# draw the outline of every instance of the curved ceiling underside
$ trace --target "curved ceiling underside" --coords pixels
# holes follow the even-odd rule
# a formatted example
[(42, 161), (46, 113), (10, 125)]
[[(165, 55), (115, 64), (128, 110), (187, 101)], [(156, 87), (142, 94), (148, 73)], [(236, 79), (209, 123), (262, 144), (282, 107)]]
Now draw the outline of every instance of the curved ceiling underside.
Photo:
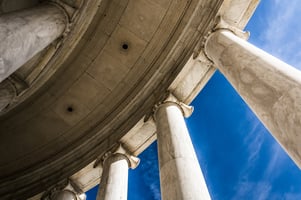
[(212, 26), (222, 1), (218, 0), (211, 1), (193, 0), (101, 0), (92, 0), (84, 3), (74, 27), (66, 40), (49, 64), (55, 68), (54, 73), (49, 69), (50, 76), (45, 75), (45, 82), (21, 103), (0, 118), (0, 152), (1, 156), (0, 165), (0, 193), (5, 194), (29, 196), (42, 191), (46, 188), (71, 175), (82, 168), (115, 144), (137, 121), (150, 112), (154, 104), (164, 97), (167, 89), (193, 52), (194, 48)]

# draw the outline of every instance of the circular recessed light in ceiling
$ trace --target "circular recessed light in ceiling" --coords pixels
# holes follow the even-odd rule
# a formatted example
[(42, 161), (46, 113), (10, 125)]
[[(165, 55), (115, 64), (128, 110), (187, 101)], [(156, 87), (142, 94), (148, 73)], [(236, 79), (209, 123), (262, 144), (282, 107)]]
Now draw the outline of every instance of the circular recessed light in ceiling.
[(123, 49), (126, 50), (129, 48), (128, 44), (127, 43), (123, 43), (122, 46)]

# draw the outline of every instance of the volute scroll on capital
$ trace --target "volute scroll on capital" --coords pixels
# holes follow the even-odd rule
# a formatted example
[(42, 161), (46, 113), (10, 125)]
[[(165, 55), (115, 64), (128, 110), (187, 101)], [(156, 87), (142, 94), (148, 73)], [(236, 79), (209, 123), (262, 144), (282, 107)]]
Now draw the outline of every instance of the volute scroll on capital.
[(116, 147), (105, 153), (96, 160), (94, 164), (94, 168), (95, 168), (100, 165), (103, 165), (105, 160), (110, 157), (118, 154), (123, 155), (126, 159), (128, 163), (129, 167), (129, 168), (134, 169), (139, 165), (140, 161), (140, 160), (138, 157), (134, 156), (123, 147), (122, 144), (118, 144), (117, 147)]
[(208, 59), (205, 59), (205, 62), (210, 62), (213, 64), (212, 60), (208, 57), (206, 51), (205, 52), (205, 47), (209, 37), (216, 32), (221, 31), (227, 31), (231, 32), (238, 37), (242, 38), (240, 39), (248, 40), (250, 36), (250, 32), (248, 31), (244, 31), (234, 26), (229, 23), (221, 16), (217, 16), (215, 20), (215, 22), (212, 29), (207, 32), (207, 33), (201, 41), (200, 41), (198, 46), (199, 46), (195, 51), (194, 49), (193, 57), (194, 59), (201, 58), (201, 61), (204, 61), (203, 57), (205, 56)]
[(45, 2), (47, 3), (55, 6), (59, 9), (64, 13), (66, 20), (66, 26), (64, 31), (62, 34), (63, 37), (66, 37), (71, 31), (72, 27), (74, 23), (73, 23), (78, 14), (80, 8), (83, 4), (83, 0), (70, 1), (66, 0), (49, 0)]
[(74, 183), (70, 178), (59, 183), (53, 187), (49, 189), (42, 195), (41, 200), (60, 200), (63, 198), (67, 200), (72, 199), (73, 200), (86, 200), (86, 196), (84, 192), (79, 188), (79, 186)]
[(249, 31), (245, 31), (238, 28), (229, 24), (226, 20), (224, 20), (222, 16), (218, 16), (216, 19), (216, 22), (214, 28), (213, 26), (213, 30), (209, 33), (209, 35), (214, 32), (221, 30), (226, 30), (231, 32), (237, 36), (245, 40), (248, 40), (250, 36), (250, 32)]
[[(201, 51), (208, 60), (214, 65), (214, 63), (208, 54), (206, 50), (206, 47), (208, 42), (213, 35), (219, 32), (226, 31), (233, 33), (235, 35), (240, 38), (244, 40), (248, 40), (250, 36), (250, 32), (248, 31), (244, 31), (232, 25), (225, 20), (224, 20), (222, 16), (218, 16), (215, 21), (215, 23), (213, 27), (207, 34), (204, 38), (202, 42), (202, 50), (204, 51)], [(194, 55), (195, 59), (196, 58), (200, 55)]]
[(193, 112), (194, 108), (193, 106), (186, 105), (186, 104), (178, 100), (174, 95), (170, 93), (166, 99), (156, 104), (153, 109), (153, 117), (155, 121), (155, 114), (159, 107), (170, 104), (174, 104), (179, 107), (184, 117), (186, 118), (190, 117)]

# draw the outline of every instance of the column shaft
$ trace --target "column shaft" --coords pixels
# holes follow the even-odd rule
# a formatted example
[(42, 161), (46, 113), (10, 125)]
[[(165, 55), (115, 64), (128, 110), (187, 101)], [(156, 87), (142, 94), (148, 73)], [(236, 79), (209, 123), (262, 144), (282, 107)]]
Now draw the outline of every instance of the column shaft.
[(62, 34), (67, 23), (64, 11), (53, 5), (48, 4), (31, 9), (9, 13), (0, 16), (0, 39), (1, 43), (0, 48), (0, 82), (2, 81), (24, 64), (36, 54), (42, 50)]
[(206, 43), (205, 50), (209, 58), (213, 61), (216, 66), (224, 75), (258, 117), (288, 153), (300, 168), (301, 166), (301, 136), (300, 132), (301, 128), (301, 72), (297, 70), (285, 63), (236, 36), (232, 32), (225, 30), (219, 30), (210, 35)]
[(160, 105), (157, 109), (155, 114), (157, 129), (157, 133), (158, 151), (160, 171), (160, 180), (162, 199), (165, 200), (199, 200), (210, 199), (210, 196), (194, 150), (186, 125), (183, 116), (181, 108), (178, 104), (169, 102)]
[(118, 153), (112, 155), (106, 159), (105, 158), (103, 169), (103, 171), (100, 184), (99, 186), (99, 190), (97, 196), (97, 200), (126, 200), (127, 198), (128, 173), (129, 166), (129, 162), (126, 156)]
[(53, 199), (56, 200), (77, 200), (77, 198), (76, 194), (71, 191), (66, 190), (62, 190), (64, 191), (59, 192), (55, 198)]

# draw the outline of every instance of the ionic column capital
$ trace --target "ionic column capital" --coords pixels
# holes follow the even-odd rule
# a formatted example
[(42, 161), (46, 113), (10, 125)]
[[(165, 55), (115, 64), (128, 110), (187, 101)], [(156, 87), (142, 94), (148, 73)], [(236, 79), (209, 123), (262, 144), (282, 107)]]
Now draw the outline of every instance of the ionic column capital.
[(301, 169), (301, 150), (298, 137), (301, 127), (301, 105), (300, 101), (301, 93), (301, 72), (237, 36), (234, 32), (227, 29), (219, 29), (210, 35), (207, 39), (205, 47), (205, 51), (208, 57), (212, 60), (214, 64), (231, 84), (275, 138), (288, 153)]
[(244, 31), (230, 24), (225, 20), (224, 20), (222, 16), (217, 16), (214, 23), (212, 28), (211, 28), (200, 42), (199, 47), (195, 50), (193, 54), (193, 58), (195, 59), (199, 58), (201, 62), (204, 62), (208, 64), (213, 64), (212, 60), (210, 58), (207, 54), (205, 47), (208, 40), (214, 33), (222, 31), (227, 31), (231, 32), (235, 35), (241, 38), (241, 39), (248, 40), (250, 35), (250, 32), (246, 31)]
[(157, 133), (158, 155), (159, 159), (161, 191), (162, 199), (210, 199), (210, 196), (200, 168), (197, 159), (189, 134), (184, 118), (190, 116), (193, 110), (193, 106), (188, 106), (181, 102), (172, 95), (170, 94), (168, 98), (155, 106), (155, 112)]
[(189, 117), (190, 117), (193, 112), (194, 108), (193, 106), (186, 105), (186, 104), (180, 101), (171, 93), (170, 92), (168, 96), (165, 100), (161, 101), (154, 106), (153, 110), (154, 116), (154, 120), (156, 120), (155, 117), (157, 110), (161, 107), (172, 105), (176, 105), (181, 111), (184, 117), (188, 118)]
[(96, 160), (94, 164), (94, 167), (96, 167), (100, 165), (104, 165), (104, 163), (107, 159), (112, 157), (115, 156), (120, 156), (124, 157), (127, 161), (129, 166), (129, 168), (134, 169), (139, 165), (140, 161), (140, 160), (138, 157), (134, 156), (123, 147), (122, 144), (118, 144), (117, 149), (116, 147), (108, 151)]
[[(248, 40), (250, 35), (250, 32), (246, 31), (244, 31), (236, 27), (231, 25), (226, 21), (221, 17), (223, 16), (218, 16), (216, 19), (215, 25), (213, 26), (212, 30), (210, 30), (204, 38), (202, 48), (203, 46), (203, 53), (208, 60), (212, 63), (215, 64), (210, 53), (207, 49), (208, 44), (216, 34), (218, 34), (222, 32), (229, 32), (238, 37), (244, 40)], [(222, 50), (222, 49), (217, 47), (214, 52), (218, 53), (218, 52)]]
[(244, 31), (236, 27), (231, 25), (226, 21), (221, 17), (223, 16), (218, 16), (216, 20), (216, 21), (215, 25), (213, 29), (209, 34), (209, 35), (213, 33), (214, 32), (220, 31), (222, 30), (226, 30), (231, 32), (242, 39), (247, 40), (248, 40), (250, 36), (250, 32), (248, 31)]
[(103, 165), (102, 175), (101, 176), (100, 185), (97, 196), (96, 200), (102, 200), (115, 199), (126, 200), (127, 198), (128, 171), (129, 167), (133, 169), (137, 167), (139, 163), (139, 159), (136, 157), (131, 155), (127, 150), (123, 148), (121, 144), (117, 144), (119, 145), (107, 152), (103, 155), (95, 162), (94, 167), (99, 166), (99, 163)]
[(69, 179), (60, 183), (59, 183), (50, 189), (45, 192), (41, 198), (41, 200), (86, 200), (86, 196), (85, 193), (71, 180)]
[(45, 2), (48, 3), (49, 3), (54, 5), (63, 11), (66, 17), (66, 21), (68, 22), (64, 33), (63, 36), (67, 35), (70, 31), (72, 24), (76, 16), (78, 11), (83, 4), (83, 0), (75, 0), (71, 1), (65, 0), (49, 0)]

